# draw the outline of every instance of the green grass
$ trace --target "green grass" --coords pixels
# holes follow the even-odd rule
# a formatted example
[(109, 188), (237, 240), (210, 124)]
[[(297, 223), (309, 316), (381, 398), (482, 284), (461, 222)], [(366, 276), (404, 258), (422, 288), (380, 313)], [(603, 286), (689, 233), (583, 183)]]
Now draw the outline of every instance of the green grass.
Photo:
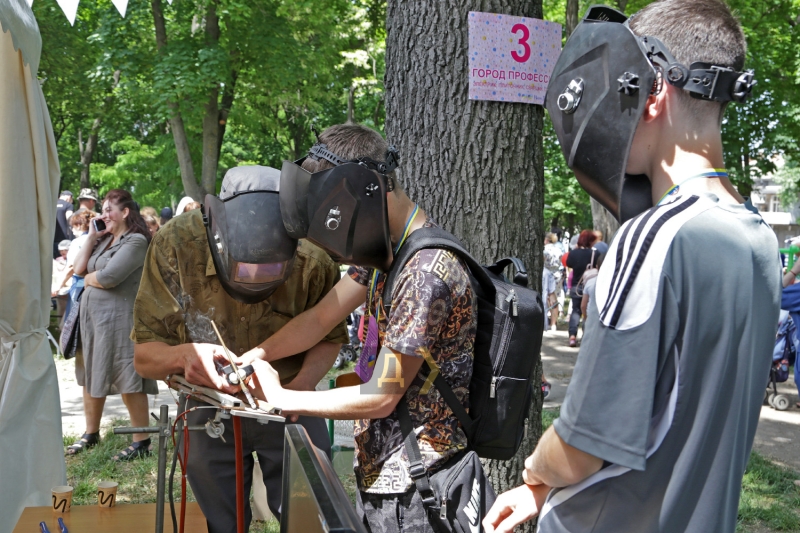
[(797, 473), (777, 465), (753, 451), (743, 480), (739, 511), (739, 520), (737, 531), (745, 532), (764, 531), (800, 532), (800, 488), (793, 483), (800, 478)]

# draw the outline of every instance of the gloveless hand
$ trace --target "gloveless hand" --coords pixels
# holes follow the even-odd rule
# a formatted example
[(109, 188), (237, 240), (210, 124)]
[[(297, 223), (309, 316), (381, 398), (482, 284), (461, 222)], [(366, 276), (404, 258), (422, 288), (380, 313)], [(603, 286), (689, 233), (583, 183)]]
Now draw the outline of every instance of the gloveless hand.
[(207, 343), (194, 343), (187, 346), (188, 350), (184, 357), (184, 376), (187, 381), (193, 384), (214, 388), (229, 394), (235, 394), (242, 390), (238, 387), (231, 386), (216, 370), (215, 360), (227, 366), (228, 362), (224, 350), (221, 346)]
[(268, 363), (259, 359), (251, 361), (254, 371), (254, 379), (250, 381), (250, 385), (255, 396), (272, 404), (279, 407), (283, 407), (280, 402), (281, 394), (284, 390), (280, 382), (280, 378), (278, 372)]
[(516, 526), (530, 520), (538, 515), (549, 491), (549, 487), (542, 485), (531, 486), (524, 484), (498, 496), (494, 504), (485, 517), (482, 523), (486, 533), (512, 533)]

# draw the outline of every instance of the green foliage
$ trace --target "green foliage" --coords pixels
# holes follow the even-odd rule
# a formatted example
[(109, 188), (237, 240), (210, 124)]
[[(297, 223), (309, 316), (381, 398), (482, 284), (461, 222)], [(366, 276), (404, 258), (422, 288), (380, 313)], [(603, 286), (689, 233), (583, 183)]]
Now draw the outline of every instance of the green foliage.
[[(109, 0), (81, 3), (74, 28), (70, 26), (55, 0), (38, 0), (32, 5), (44, 40), (40, 74), (54, 127), (62, 170), (62, 188), (78, 189), (81, 169), (78, 137), (87, 140), (95, 120), (101, 119), (91, 173), (92, 184), (102, 192), (114, 187), (129, 188), (141, 205), (167, 206), (184, 194), (169, 120), (173, 102), (183, 117), (195, 173), (199, 179), (202, 166), (202, 122), (209, 99), (216, 96), (221, 107), (228, 111), (217, 174), (217, 189), (226, 169), (241, 164), (260, 164), (280, 167), (282, 160), (298, 157), (313, 141), (312, 124), (321, 129), (347, 119), (349, 88), (354, 87), (353, 118), (382, 131), (384, 119), (383, 95), (385, 2), (374, 0), (331, 0), (321, 3), (308, 0), (217, 0), (215, 4), (221, 33), (218, 41), (206, 35), (205, 21), (210, 3), (205, 0), (189, 0), (162, 4), (167, 33), (167, 45), (158, 51), (151, 2), (131, 3), (123, 20)], [(118, 86), (113, 82), (116, 71), (120, 72)]]

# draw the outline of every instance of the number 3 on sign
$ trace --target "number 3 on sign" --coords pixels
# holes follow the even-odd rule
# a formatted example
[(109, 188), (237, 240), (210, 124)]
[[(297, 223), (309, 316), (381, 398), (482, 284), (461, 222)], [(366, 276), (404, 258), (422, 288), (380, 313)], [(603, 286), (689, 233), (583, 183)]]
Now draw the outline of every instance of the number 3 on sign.
[(519, 54), (515, 51), (511, 51), (511, 54), (514, 60), (521, 63), (525, 62), (530, 58), (531, 52), (530, 46), (527, 42), (530, 36), (529, 29), (524, 24), (518, 23), (512, 27), (512, 33), (516, 35), (516, 33), (522, 31), (522, 35), (517, 42), (524, 48), (523, 54)]

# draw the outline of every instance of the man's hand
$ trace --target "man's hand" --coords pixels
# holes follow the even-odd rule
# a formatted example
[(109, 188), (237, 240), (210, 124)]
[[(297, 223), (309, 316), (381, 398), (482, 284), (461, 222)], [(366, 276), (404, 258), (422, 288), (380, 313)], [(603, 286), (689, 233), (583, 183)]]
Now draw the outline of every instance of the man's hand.
[(485, 517), (482, 523), (486, 533), (511, 533), (516, 526), (533, 518), (538, 515), (550, 489), (544, 485), (529, 485), (525, 484), (499, 495), (494, 504)]
[(224, 365), (229, 363), (221, 346), (203, 343), (188, 344), (189, 349), (184, 358), (184, 376), (187, 381), (193, 384), (205, 386), (220, 390), (229, 394), (235, 394), (242, 390), (238, 387), (231, 386), (217, 371), (215, 361), (219, 361)]

